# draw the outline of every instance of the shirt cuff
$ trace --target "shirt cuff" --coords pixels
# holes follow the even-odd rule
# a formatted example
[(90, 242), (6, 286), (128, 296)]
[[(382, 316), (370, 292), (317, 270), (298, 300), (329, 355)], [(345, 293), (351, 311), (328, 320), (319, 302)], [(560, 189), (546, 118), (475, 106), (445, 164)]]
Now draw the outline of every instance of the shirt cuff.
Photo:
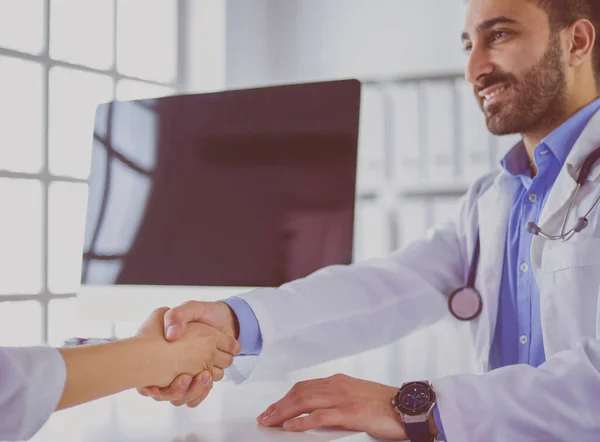
[(239, 297), (231, 297), (223, 301), (233, 310), (237, 317), (239, 324), (239, 336), (238, 340), (242, 348), (241, 355), (259, 355), (262, 349), (262, 336), (259, 323), (254, 312), (248, 303)]
[(437, 441), (446, 441), (446, 437), (441, 418), (438, 406), (436, 404), (433, 409), (435, 423), (439, 432), (436, 438)]

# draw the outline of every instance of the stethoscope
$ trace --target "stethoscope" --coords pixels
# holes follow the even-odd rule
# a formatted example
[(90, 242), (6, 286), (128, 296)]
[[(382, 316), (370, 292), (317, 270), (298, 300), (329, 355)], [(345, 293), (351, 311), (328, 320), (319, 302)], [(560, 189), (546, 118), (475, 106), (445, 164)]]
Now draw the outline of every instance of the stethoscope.
[[(483, 305), (482, 298), (479, 292), (474, 287), (480, 250), (480, 243), (479, 232), (477, 232), (477, 237), (469, 269), (467, 280), (467, 285), (458, 289), (451, 293), (448, 300), (448, 307), (452, 315), (456, 318), (462, 321), (469, 321), (477, 318), (481, 313)], [(544, 233), (540, 227), (534, 222), (527, 223), (527, 231), (532, 234), (541, 236), (549, 240), (561, 240), (565, 242), (569, 240), (576, 234), (588, 227), (588, 217), (593, 210), (600, 204), (600, 195), (595, 201), (588, 211), (583, 216), (578, 218), (574, 225), (570, 230), (566, 231), (566, 225), (573, 209), (574, 203), (581, 188), (588, 178), (595, 164), (600, 158), (600, 148), (598, 148), (587, 157), (583, 164), (576, 180), (577, 186), (574, 194), (570, 199), (567, 211), (564, 217), (560, 235), (551, 235)]]

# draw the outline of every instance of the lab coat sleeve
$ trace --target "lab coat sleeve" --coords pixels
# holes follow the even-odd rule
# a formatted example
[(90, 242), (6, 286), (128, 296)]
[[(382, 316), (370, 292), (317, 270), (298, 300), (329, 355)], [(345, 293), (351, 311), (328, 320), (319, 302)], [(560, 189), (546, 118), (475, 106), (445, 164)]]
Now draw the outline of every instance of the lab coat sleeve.
[(58, 350), (50, 347), (30, 347), (26, 348), (0, 348), (0, 441), (29, 440), (42, 427), (56, 407), (61, 397), (66, 379), (66, 366)]
[(472, 441), (501, 442), (511, 441), (532, 442), (568, 441), (589, 442), (600, 440), (600, 341), (586, 339), (580, 341), (577, 348), (557, 353), (548, 359), (546, 363), (537, 368), (526, 365), (515, 365), (502, 368), (480, 375), (456, 375), (432, 381), (437, 396), (438, 404), (443, 419), (447, 442), (468, 442)]
[(226, 375), (235, 382), (272, 378), (288, 372), (389, 344), (448, 315), (446, 296), (465, 282), (467, 246), (460, 227), (470, 219), (468, 214), (475, 206), (475, 195), (484, 183), (480, 179), (459, 202), (455, 215), (426, 239), (418, 241), (386, 257), (346, 266), (333, 266), (322, 269), (307, 277), (286, 284), (278, 288), (259, 289), (239, 296), (250, 305), (259, 322), (263, 345), (260, 356), (238, 357)]

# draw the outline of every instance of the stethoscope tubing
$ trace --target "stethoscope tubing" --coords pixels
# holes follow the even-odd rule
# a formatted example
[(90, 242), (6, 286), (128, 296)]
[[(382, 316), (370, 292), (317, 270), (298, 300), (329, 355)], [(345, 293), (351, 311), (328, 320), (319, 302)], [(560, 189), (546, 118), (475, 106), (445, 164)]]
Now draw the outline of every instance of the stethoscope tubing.
[[(568, 207), (562, 225), (560, 235), (548, 235), (534, 222), (528, 223), (527, 230), (534, 235), (539, 235), (549, 240), (561, 240), (565, 242), (570, 240), (576, 234), (587, 228), (589, 215), (597, 208), (600, 203), (600, 196), (598, 196), (593, 204), (585, 214), (577, 220), (573, 228), (566, 232), (567, 224), (580, 190), (587, 180), (597, 161), (600, 160), (600, 147), (589, 155), (584, 162), (579, 172), (576, 180), (577, 184), (574, 194), (570, 199)], [(472, 320), (477, 318), (480, 314), (482, 310), (482, 300), (481, 296), (474, 286), (476, 277), (480, 250), (480, 238), (478, 229), (476, 239), (467, 279), (467, 285), (454, 291), (448, 299), (448, 307), (453, 316), (460, 320)], [(468, 293), (477, 297), (479, 306), (472, 314), (465, 317), (459, 315), (454, 307), (457, 297), (464, 293)]]

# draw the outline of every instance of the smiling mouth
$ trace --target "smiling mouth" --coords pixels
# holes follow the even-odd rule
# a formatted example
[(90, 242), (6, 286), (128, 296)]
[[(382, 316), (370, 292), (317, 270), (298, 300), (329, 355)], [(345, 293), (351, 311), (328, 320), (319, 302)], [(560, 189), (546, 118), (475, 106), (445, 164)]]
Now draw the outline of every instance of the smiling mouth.
[(508, 87), (509, 86), (501, 86), (490, 93), (485, 95), (484, 98), (487, 100), (489, 100), (494, 97), (500, 94), (505, 91)]
[(499, 99), (498, 97), (502, 95), (509, 87), (508, 85), (502, 85), (504, 86), (499, 86), (499, 87), (482, 96), (483, 100), (483, 104), (486, 108), (488, 107)]

